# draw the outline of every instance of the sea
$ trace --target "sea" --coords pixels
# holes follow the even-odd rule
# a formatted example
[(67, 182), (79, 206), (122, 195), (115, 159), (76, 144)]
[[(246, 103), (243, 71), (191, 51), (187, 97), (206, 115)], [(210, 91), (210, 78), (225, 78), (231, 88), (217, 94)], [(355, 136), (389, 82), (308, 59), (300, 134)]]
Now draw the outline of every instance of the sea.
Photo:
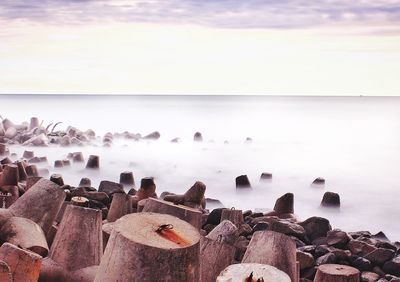
[[(93, 129), (99, 137), (93, 144), (82, 147), (60, 147), (56, 146), (28, 148), (19, 145), (11, 146), (11, 151), (21, 155), (25, 149), (34, 150), (37, 156), (47, 156), (49, 162), (39, 166), (49, 169), (50, 173), (61, 173), (66, 184), (77, 185), (82, 177), (89, 177), (96, 188), (101, 180), (118, 181), (120, 172), (132, 170), (137, 187), (141, 178), (151, 176), (155, 178), (158, 194), (164, 191), (183, 193), (197, 181), (203, 181), (207, 186), (206, 197), (220, 200), (225, 207), (246, 210), (266, 211), (272, 209), (277, 198), (288, 192), (294, 193), (295, 212), (300, 221), (314, 215), (329, 218), (332, 227), (350, 231), (368, 230), (374, 233), (382, 231), (393, 241), (400, 241), (400, 97), (374, 97), (352, 96), (344, 97), (310, 96), (174, 96), (154, 95), (150, 96), (130, 95), (0, 95), (0, 115), (18, 124), (28, 120), (35, 115), (46, 125), (62, 121), (55, 130), (64, 130), (70, 125), (82, 130)], [(54, 160), (66, 158), (69, 152), (81, 151), (86, 159), (91, 154), (100, 155), (100, 171), (86, 171), (83, 164), (73, 164), (71, 168), (53, 169)], [(108, 132), (114, 133), (126, 131), (145, 135), (157, 130), (162, 136), (156, 141), (138, 141), (116, 138), (110, 148), (102, 146), (101, 137)], [(340, 209), (325, 209), (320, 207), (321, 198), (326, 191), (339, 193), (341, 201)], [(235, 177), (247, 174), (252, 185), (252, 189), (235, 189)], [(325, 186), (315, 187), (309, 184), (317, 177), (326, 178)], [(260, 174), (267, 171), (274, 175), (271, 181), (260, 181)], [(202, 132), (203, 142), (193, 142), (194, 132)], [(169, 142), (176, 137), (181, 138), (179, 143)]]

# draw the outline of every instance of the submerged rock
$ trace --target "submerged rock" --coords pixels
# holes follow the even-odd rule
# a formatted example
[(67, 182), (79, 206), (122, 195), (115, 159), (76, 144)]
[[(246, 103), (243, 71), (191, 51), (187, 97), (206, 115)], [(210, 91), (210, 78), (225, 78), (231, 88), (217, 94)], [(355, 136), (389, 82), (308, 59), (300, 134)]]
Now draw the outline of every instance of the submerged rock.
[(339, 194), (332, 192), (326, 192), (323, 197), (322, 201), (321, 202), (321, 207), (333, 207), (337, 208), (340, 207), (340, 198)]
[(251, 188), (251, 186), (248, 178), (247, 175), (241, 175), (237, 177), (236, 178), (236, 188)]

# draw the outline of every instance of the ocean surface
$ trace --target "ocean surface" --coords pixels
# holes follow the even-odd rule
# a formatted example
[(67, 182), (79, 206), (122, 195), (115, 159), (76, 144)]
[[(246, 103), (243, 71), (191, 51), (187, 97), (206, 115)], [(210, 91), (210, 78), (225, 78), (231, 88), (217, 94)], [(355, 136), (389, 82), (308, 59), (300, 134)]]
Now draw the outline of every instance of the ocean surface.
[[(327, 217), (333, 226), (347, 231), (368, 230), (372, 232), (384, 231), (392, 241), (400, 240), (400, 98), (388, 97), (375, 97), (217, 96), (115, 96), (49, 95), (0, 95), (0, 115), (17, 123), (27, 121), (33, 116), (39, 117), (45, 125), (63, 121), (56, 129), (64, 129), (69, 125), (85, 130), (91, 128), (100, 136), (108, 132), (119, 132), (128, 131), (144, 135), (156, 130), (162, 134), (158, 141), (138, 141), (116, 139), (112, 148), (101, 147), (101, 141), (91, 146), (62, 148), (56, 147), (34, 148), (36, 155), (48, 157), (49, 163), (43, 166), (63, 175), (66, 183), (77, 186), (81, 177), (90, 177), (95, 187), (104, 179), (118, 181), (120, 172), (128, 170), (133, 171), (137, 185), (142, 177), (154, 176), (157, 184), (157, 191), (183, 192), (199, 179), (207, 185), (206, 197), (219, 199), (226, 207), (241, 209), (272, 209), (277, 197), (289, 192), (295, 193), (295, 212), (301, 220), (314, 215)], [(74, 165), (68, 169), (52, 169), (54, 160), (66, 157), (68, 152), (82, 151), (86, 159), (90, 153), (100, 155), (101, 169), (96, 172), (87, 172), (82, 165)], [(342, 207), (336, 211), (321, 209), (319, 205), (325, 191), (340, 193)], [(248, 174), (253, 189), (235, 190), (235, 176)], [(325, 177), (326, 187), (311, 187), (310, 183), (317, 177)], [(258, 182), (261, 172), (273, 172), (273, 180), (269, 182)], [(204, 143), (193, 143), (193, 135), (197, 130), (203, 134)], [(14, 145), (10, 150), (21, 154), (26, 148)], [(179, 144), (169, 142), (176, 137), (182, 138)], [(253, 139), (252, 144), (244, 143), (247, 136)]]

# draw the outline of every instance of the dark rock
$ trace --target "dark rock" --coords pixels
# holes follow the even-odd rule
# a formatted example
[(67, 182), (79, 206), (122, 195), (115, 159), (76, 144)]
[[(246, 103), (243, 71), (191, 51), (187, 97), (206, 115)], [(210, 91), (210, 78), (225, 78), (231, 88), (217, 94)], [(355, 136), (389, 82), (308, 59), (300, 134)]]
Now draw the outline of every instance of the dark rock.
[(372, 272), (373, 272), (379, 275), (379, 277), (381, 277), (385, 276), (385, 272), (378, 266), (374, 266), (372, 270)]
[(317, 257), (317, 258), (325, 255), (329, 253), (330, 251), (328, 246), (326, 245), (321, 245), (316, 247), (314, 253), (315, 257)]
[(155, 131), (143, 137), (143, 139), (152, 140), (156, 140), (160, 138), (160, 133), (157, 131)]
[(298, 250), (300, 251), (309, 253), (314, 254), (315, 250), (316, 250), (316, 246), (312, 245), (305, 245), (307, 246), (299, 247)]
[(255, 212), (251, 214), (250, 217), (255, 218), (264, 216), (265, 215), (261, 212)]
[(170, 141), (172, 143), (179, 143), (180, 142), (180, 138), (175, 138)]
[(260, 181), (267, 180), (271, 180), (272, 178), (272, 173), (267, 172), (263, 172), (260, 177)]
[(23, 158), (28, 159), (30, 159), (34, 157), (34, 153), (33, 151), (29, 151), (25, 150), (23, 154)]
[(330, 252), (334, 254), (337, 258), (338, 260), (343, 262), (345, 261), (349, 261), (350, 259), (352, 254), (351, 253), (349, 250), (344, 250), (333, 247), (329, 247)]
[(387, 273), (390, 274), (397, 276), (400, 276), (400, 257), (397, 257), (385, 263), (382, 269)]
[(294, 240), (296, 245), (296, 248), (303, 247), (307, 245), (306, 243), (299, 239), (293, 236), (290, 236), (290, 238)]
[(331, 253), (328, 253), (320, 257), (316, 260), (316, 265), (329, 264), (334, 264), (336, 261), (336, 257), (335, 255)]
[(236, 188), (251, 188), (251, 186), (248, 178), (247, 175), (241, 175), (237, 177), (236, 178)]
[(98, 191), (100, 192), (104, 192), (109, 196), (115, 193), (124, 193), (123, 187), (121, 184), (110, 181), (102, 180), (100, 183)]
[(317, 185), (324, 185), (325, 183), (325, 179), (321, 177), (317, 177), (312, 183), (312, 184)]
[(299, 223), (305, 230), (307, 237), (312, 241), (320, 237), (326, 237), (328, 231), (332, 230), (329, 220), (319, 217), (311, 217), (304, 221), (300, 223)]
[(245, 143), (249, 144), (252, 143), (253, 139), (252, 141), (252, 138), (248, 137), (245, 139)]
[(196, 132), (194, 135), (194, 136), (193, 140), (197, 142), (202, 142), (203, 140), (202, 134), (200, 132)]
[(377, 248), (372, 245), (367, 243), (359, 240), (350, 240), (348, 244), (348, 248), (352, 253), (352, 254), (360, 256), (364, 256), (373, 251)]
[(315, 267), (313, 267), (306, 269), (302, 270), (300, 274), (300, 275), (302, 279), (306, 279), (307, 282), (307, 280), (309, 281), (313, 281), (317, 270), (317, 267), (313, 266)]
[(303, 227), (299, 225), (298, 224), (283, 220), (277, 220), (279, 221), (274, 221), (270, 222), (269, 226), (269, 230), (285, 234), (286, 235), (291, 235), (301, 239), (302, 237), (303, 239), (305, 235), (305, 231)]
[(205, 230), (205, 231), (207, 234), (211, 232), (216, 226), (217, 225), (209, 224), (205, 224), (202, 229)]
[(379, 232), (378, 233), (371, 236), (371, 238), (376, 239), (383, 241), (390, 242), (390, 241), (386, 235), (381, 231)]
[(63, 186), (64, 185), (64, 181), (62, 175), (58, 174), (53, 174), (52, 176), (51, 174), (50, 181), (51, 181), (59, 185), (59, 186)]
[(249, 243), (249, 240), (242, 236), (240, 236), (236, 241), (234, 244), (235, 248), (236, 246), (235, 259), (237, 261), (242, 261), (243, 258), (246, 251), (247, 247)]
[(375, 281), (379, 280), (380, 276), (377, 274), (373, 272), (365, 271), (361, 273), (361, 282), (377, 282)]
[(264, 222), (262, 221), (254, 225), (253, 229), (253, 233), (257, 231), (259, 231), (268, 230), (269, 224), (266, 222)]
[(327, 245), (327, 237), (320, 237), (312, 241), (312, 244), (316, 246), (325, 245)]
[(207, 219), (206, 224), (210, 224), (217, 225), (220, 223), (221, 219), (222, 210), (224, 210), (224, 208), (219, 208), (212, 210), (209, 215)]
[(239, 236), (245, 236), (245, 237), (251, 234), (252, 234), (252, 228), (247, 224), (242, 224), (238, 229)]
[(84, 162), (84, 158), (82, 152), (76, 152), (72, 153), (72, 158), (74, 163), (80, 162)]
[(132, 196), (136, 195), (137, 191), (135, 190), (137, 189), (131, 188), (128, 192), (127, 194)]
[(397, 251), (397, 247), (393, 244), (389, 242), (383, 241), (377, 241), (375, 245), (377, 248), (381, 248), (393, 250), (395, 252)]
[(293, 209), (294, 203), (294, 197), (293, 193), (287, 193), (277, 199), (274, 207), (274, 211), (278, 214), (285, 214), (294, 213), (294, 207)]
[(315, 262), (313, 256), (309, 253), (298, 251), (296, 253), (296, 258), (300, 265), (300, 270), (303, 270), (314, 266)]
[(381, 248), (379, 248), (367, 254), (364, 258), (368, 259), (369, 260), (374, 264), (381, 266), (382, 265), (387, 261), (391, 260), (395, 255), (395, 253), (393, 250)]
[(243, 218), (245, 218), (251, 215), (252, 213), (252, 211), (250, 210), (247, 210), (243, 211)]
[(321, 207), (340, 207), (340, 198), (339, 194), (331, 192), (326, 192), (323, 197), (322, 201), (321, 202)]
[(358, 231), (356, 232), (349, 232), (348, 234), (354, 239), (358, 239), (359, 237), (363, 237), (370, 238), (372, 236), (370, 232), (368, 231)]
[(371, 262), (368, 260), (364, 258), (356, 256), (352, 256), (350, 260), (351, 261), (351, 265), (361, 271), (369, 271), (371, 270), (373, 266)]
[(334, 229), (336, 230), (332, 230), (327, 233), (327, 240), (328, 246), (333, 246), (338, 248), (342, 248), (346, 247), (351, 238), (347, 233), (338, 229)]
[(387, 274), (386, 276), (385, 274), (385, 279), (386, 279), (390, 282), (400, 282), (400, 277), (395, 276), (393, 275)]

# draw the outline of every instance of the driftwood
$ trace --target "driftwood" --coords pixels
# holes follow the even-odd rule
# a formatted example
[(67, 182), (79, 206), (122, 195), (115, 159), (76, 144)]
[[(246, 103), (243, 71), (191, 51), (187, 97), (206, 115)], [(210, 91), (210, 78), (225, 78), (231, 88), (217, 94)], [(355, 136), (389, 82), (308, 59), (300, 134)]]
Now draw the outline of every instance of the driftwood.
[(170, 202), (165, 201), (152, 198), (148, 198), (148, 200), (142, 211), (145, 212), (152, 212), (172, 215), (185, 221), (191, 224), (198, 229), (200, 229), (202, 224), (202, 214), (199, 210), (188, 207), (181, 205), (176, 205)]
[(228, 266), (233, 263), (236, 249), (235, 247), (222, 242), (213, 240), (206, 237), (202, 237), (200, 241), (200, 281), (205, 282), (211, 281), (215, 281), (220, 272)]
[(95, 280), (96, 282), (105, 281), (193, 281), (199, 281), (199, 244), (200, 236), (197, 230), (189, 224), (175, 217), (165, 214), (143, 213), (136, 213), (124, 216), (116, 222), (99, 267)]
[(10, 268), (13, 280), (11, 281), (20, 282), (18, 281), (31, 282), (36, 282), (39, 276), (41, 264), (42, 257), (39, 255), (30, 251), (21, 249), (14, 245), (9, 243), (4, 243), (0, 248), (0, 261), (4, 261)]
[[(102, 223), (100, 210), (90, 209), (72, 205), (67, 205), (64, 215), (59, 227), (50, 251), (49, 257), (68, 271), (74, 271), (86, 267), (99, 264), (103, 250), (102, 243), (102, 235), (101, 227)], [(82, 238), (86, 238), (83, 244)]]
[(41, 228), (34, 222), (28, 219), (19, 217), (12, 217), (0, 228), (0, 242), (3, 243), (8, 242), (12, 244), (20, 247), (24, 249), (29, 250), (38, 254), (44, 257), (48, 254), (49, 249), (46, 240), (46, 238)]
[(239, 228), (243, 223), (244, 222), (243, 215), (241, 210), (229, 209), (223, 209), (221, 215), (221, 221), (226, 220), (228, 220), (232, 222), (235, 226)]
[(287, 274), (273, 266), (269, 265), (254, 263), (243, 263), (239, 264), (235, 264), (228, 267), (220, 273), (216, 281), (219, 282), (254, 282), (258, 281), (269, 282), (293, 282)]
[(360, 271), (355, 268), (349, 266), (333, 264), (326, 264), (319, 266), (314, 280), (316, 282), (360, 282)]
[(288, 274), (292, 281), (297, 281), (296, 268), (296, 245), (293, 239), (283, 234), (271, 231), (259, 231), (254, 233), (245, 253), (242, 262), (245, 263), (258, 263), (271, 265)]

